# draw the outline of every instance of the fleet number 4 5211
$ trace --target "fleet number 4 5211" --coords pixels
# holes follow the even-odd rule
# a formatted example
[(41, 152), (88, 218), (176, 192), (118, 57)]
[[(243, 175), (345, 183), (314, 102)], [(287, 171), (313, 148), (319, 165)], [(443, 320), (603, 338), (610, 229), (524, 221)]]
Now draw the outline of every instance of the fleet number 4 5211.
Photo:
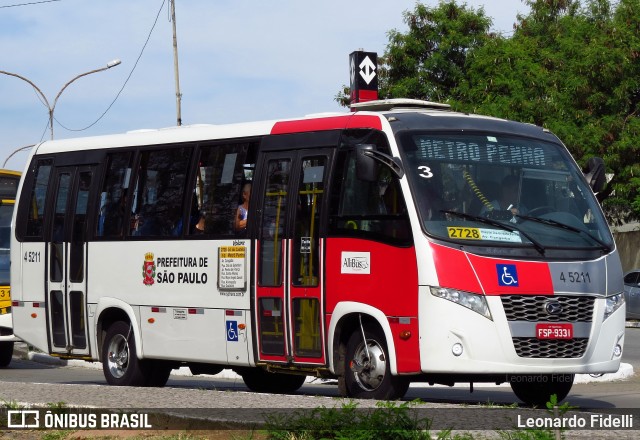
[(24, 261), (30, 263), (37, 263), (41, 261), (41, 252), (37, 251), (29, 251), (24, 253)]
[(568, 271), (570, 272), (561, 272), (560, 277), (561, 282), (579, 283), (591, 283), (589, 272), (574, 272)]

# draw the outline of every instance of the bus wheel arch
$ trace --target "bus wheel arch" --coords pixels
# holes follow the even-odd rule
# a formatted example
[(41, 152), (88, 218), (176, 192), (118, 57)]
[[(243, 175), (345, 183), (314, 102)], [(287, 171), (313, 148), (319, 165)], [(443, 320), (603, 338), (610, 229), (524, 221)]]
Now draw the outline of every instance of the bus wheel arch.
[[(342, 396), (349, 397), (384, 400), (391, 400), (401, 398), (407, 391), (409, 384), (408, 378), (400, 376), (394, 374), (387, 335), (378, 320), (369, 315), (358, 313), (352, 313), (341, 318), (334, 334), (334, 355), (335, 371), (338, 376), (338, 387)], [(363, 333), (366, 340), (366, 347), (363, 338)]]
[(96, 343), (99, 350), (98, 356), (103, 365), (103, 371), (105, 378), (110, 385), (123, 386), (145, 386), (160, 387), (166, 384), (173, 365), (169, 363), (147, 359), (142, 359), (140, 345), (140, 335), (137, 330), (135, 316), (132, 311), (113, 303), (114, 300), (98, 308), (99, 312), (96, 329), (97, 339)]
[[(136, 342), (141, 340), (141, 336), (138, 329), (138, 322), (131, 306), (119, 300), (112, 298), (103, 298), (98, 304), (96, 312), (97, 319), (96, 322), (96, 346), (99, 351), (98, 356), (99, 360), (102, 361), (102, 349), (106, 335), (110, 326), (119, 321), (132, 324), (132, 332), (135, 338)], [(142, 358), (141, 344), (136, 344), (138, 357)]]
[(392, 373), (397, 375), (397, 359), (395, 351), (395, 342), (393, 341), (391, 329), (387, 317), (383, 312), (376, 308), (366, 304), (354, 302), (341, 302), (336, 306), (331, 314), (332, 318), (328, 330), (328, 340), (331, 344), (329, 347), (329, 365), (331, 370), (335, 375), (339, 375), (344, 371), (343, 367), (344, 355), (346, 345), (351, 333), (360, 328), (360, 319), (364, 323), (369, 323), (373, 326), (378, 326), (385, 337), (386, 343), (388, 348)]
[(136, 339), (134, 335), (131, 322), (119, 320), (110, 324), (106, 329), (106, 333), (102, 345), (102, 351), (101, 355), (104, 375), (107, 381), (110, 385), (123, 386), (144, 386), (147, 382), (147, 373), (144, 362), (137, 357), (136, 350)]

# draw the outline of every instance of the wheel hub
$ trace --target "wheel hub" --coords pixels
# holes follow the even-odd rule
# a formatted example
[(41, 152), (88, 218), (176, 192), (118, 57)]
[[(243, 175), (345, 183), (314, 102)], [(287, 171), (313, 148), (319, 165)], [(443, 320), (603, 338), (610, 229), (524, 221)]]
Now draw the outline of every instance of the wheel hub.
[(111, 374), (116, 378), (121, 378), (126, 372), (128, 366), (129, 356), (129, 346), (123, 335), (119, 335), (110, 342), (108, 353), (108, 364)]
[(381, 385), (386, 373), (386, 361), (383, 349), (375, 341), (369, 340), (367, 343), (367, 350), (362, 343), (355, 351), (354, 357), (350, 363), (350, 367), (358, 384), (365, 390), (372, 391), (376, 389)]

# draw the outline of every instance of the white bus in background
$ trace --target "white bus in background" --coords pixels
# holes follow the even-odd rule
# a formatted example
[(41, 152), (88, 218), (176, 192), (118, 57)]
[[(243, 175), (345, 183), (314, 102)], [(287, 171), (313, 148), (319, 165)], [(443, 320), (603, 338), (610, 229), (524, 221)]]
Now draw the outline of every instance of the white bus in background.
[[(21, 184), (12, 237), (12, 303), (15, 331), (19, 337), (53, 356), (102, 362), (107, 382), (114, 385), (164, 386), (173, 367), (189, 366), (194, 373), (215, 373), (229, 367), (239, 373), (252, 391), (292, 392), (301, 386), (306, 375), (337, 378), (342, 395), (360, 398), (390, 399), (402, 397), (412, 381), (448, 384), (459, 382), (509, 382), (518, 398), (530, 404), (544, 404), (554, 392), (560, 400), (570, 392), (574, 374), (617, 372), (622, 354), (625, 316), (621, 267), (615, 244), (590, 184), (598, 191), (604, 172), (601, 161), (592, 160), (586, 179), (561, 142), (547, 130), (528, 124), (452, 112), (446, 105), (410, 100), (386, 100), (355, 105), (352, 113), (235, 125), (181, 127), (118, 135), (45, 142), (34, 148)], [(250, 188), (246, 229), (238, 226), (243, 189)]]

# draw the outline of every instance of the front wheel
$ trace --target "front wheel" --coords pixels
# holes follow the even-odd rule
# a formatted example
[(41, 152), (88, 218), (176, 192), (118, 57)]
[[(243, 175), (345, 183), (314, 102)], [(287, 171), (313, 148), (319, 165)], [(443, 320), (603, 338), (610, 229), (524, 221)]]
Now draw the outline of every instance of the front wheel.
[(534, 375), (530, 376), (522, 375), (512, 376), (510, 384), (515, 395), (527, 405), (541, 407), (545, 407), (546, 403), (550, 401), (550, 396), (555, 394), (558, 402), (562, 401), (568, 394), (572, 387), (574, 379), (574, 374), (556, 374), (552, 375)]
[(12, 359), (13, 350), (14, 346), (14, 342), (12, 341), (6, 342), (8, 341), (0, 342), (0, 368), (8, 366)]
[(352, 333), (347, 343), (344, 370), (344, 374), (339, 377), (339, 390), (344, 397), (384, 400), (392, 400), (402, 398), (406, 392), (410, 383), (407, 378), (391, 374), (388, 352), (384, 336), (380, 330), (372, 328), (365, 327), (366, 348), (363, 339), (362, 332), (358, 329)]
[(103, 370), (106, 380), (110, 385), (123, 386), (143, 386), (147, 384), (146, 372), (143, 366), (142, 361), (137, 358), (136, 351), (136, 344), (131, 324), (122, 321), (118, 321), (109, 326), (103, 345), (102, 356)]

